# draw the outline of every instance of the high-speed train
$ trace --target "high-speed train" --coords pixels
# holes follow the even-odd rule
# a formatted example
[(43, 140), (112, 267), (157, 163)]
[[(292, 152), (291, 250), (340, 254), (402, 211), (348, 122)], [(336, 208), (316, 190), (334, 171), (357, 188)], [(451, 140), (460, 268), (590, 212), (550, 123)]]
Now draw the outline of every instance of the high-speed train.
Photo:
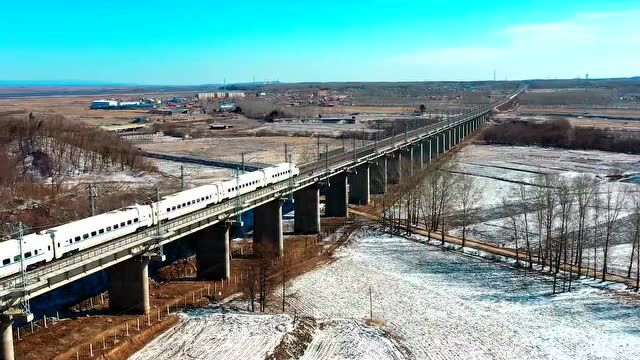
[[(23, 237), (22, 250), (24, 257), (24, 267), (30, 268), (104, 243), (165, 221), (179, 217), (263, 187), (289, 179), (299, 175), (299, 169), (294, 163), (281, 163), (275, 166), (242, 174), (231, 180), (209, 184), (182, 191), (163, 197), (158, 201), (147, 205), (136, 204), (27, 235)], [(20, 244), (18, 239), (11, 239), (0, 243), (0, 278), (21, 272), (20, 257)]]

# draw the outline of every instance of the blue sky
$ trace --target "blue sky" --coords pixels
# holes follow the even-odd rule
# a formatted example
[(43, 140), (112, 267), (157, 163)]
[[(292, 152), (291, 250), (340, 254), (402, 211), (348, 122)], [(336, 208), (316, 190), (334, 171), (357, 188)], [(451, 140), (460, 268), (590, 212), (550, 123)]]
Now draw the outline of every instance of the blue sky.
[(424, 0), (376, 1), (335, 0), (315, 1), (199, 1), (34, 1), (5, 1), (0, 26), (0, 80), (83, 80), (144, 84), (191, 84), (252, 81), (254, 75), (257, 80), (304, 81), (402, 81), (491, 79), (495, 67), (498, 79), (570, 78), (589, 73), (591, 77), (640, 76), (640, 1), (540, 0), (496, 1), (428, 1)]

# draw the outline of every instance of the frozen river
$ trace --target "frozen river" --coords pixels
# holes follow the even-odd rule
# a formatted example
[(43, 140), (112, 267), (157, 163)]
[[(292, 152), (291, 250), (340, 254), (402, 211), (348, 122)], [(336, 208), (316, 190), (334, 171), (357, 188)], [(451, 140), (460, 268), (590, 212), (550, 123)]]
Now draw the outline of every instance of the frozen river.
[[(300, 313), (315, 317), (318, 321), (303, 358), (308, 359), (382, 359), (408, 358), (425, 359), (637, 359), (640, 354), (640, 308), (633, 304), (635, 299), (585, 284), (574, 284), (574, 292), (553, 296), (551, 279), (540, 276), (531, 276), (508, 266), (387, 235), (367, 233), (338, 252), (336, 261), (297, 278), (289, 285), (289, 294), (295, 294), (291, 301)], [(292, 328), (291, 319), (281, 315), (258, 316), (242, 314), (195, 313), (185, 317), (176, 328), (157, 339), (133, 358), (138, 359), (198, 358), (263, 359)], [(379, 325), (370, 326), (364, 321), (369, 315), (369, 288), (372, 288), (373, 315)]]

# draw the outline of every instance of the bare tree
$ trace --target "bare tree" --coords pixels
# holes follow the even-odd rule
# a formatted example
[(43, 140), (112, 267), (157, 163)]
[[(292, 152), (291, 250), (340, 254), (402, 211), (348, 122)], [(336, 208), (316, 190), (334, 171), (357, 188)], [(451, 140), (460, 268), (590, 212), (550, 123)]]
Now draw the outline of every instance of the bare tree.
[(475, 177), (464, 175), (458, 182), (456, 191), (458, 196), (457, 197), (461, 210), (462, 232), (462, 247), (465, 246), (467, 226), (469, 222), (469, 213), (472, 208), (481, 198), (482, 194)]
[(519, 247), (518, 240), (519, 236), (518, 217), (518, 212), (515, 208), (514, 204), (508, 200), (508, 199), (505, 195), (502, 199), (502, 207), (504, 212), (508, 214), (512, 231), (511, 239), (514, 241), (516, 264), (517, 269), (520, 265)]
[(533, 265), (531, 242), (530, 239), (530, 226), (529, 212), (531, 211), (531, 207), (529, 205), (529, 200), (527, 194), (527, 190), (526, 186), (522, 183), (520, 183), (517, 189), (517, 193), (520, 204), (522, 215), (522, 232), (524, 235), (525, 245), (527, 250), (528, 258), (528, 266), (531, 270)]
[(618, 219), (624, 203), (624, 199), (626, 192), (623, 190), (616, 191), (611, 183), (608, 183), (606, 191), (604, 205), (604, 213), (605, 237), (603, 257), (602, 277), (602, 281), (606, 281), (606, 273), (608, 269), (608, 254), (611, 237), (613, 232), (615, 223)]
[(638, 246), (638, 241), (640, 238), (640, 197), (638, 194), (634, 194), (631, 199), (632, 199), (632, 213), (631, 218), (633, 225), (634, 229), (632, 242), (632, 246), (628, 270), (627, 277), (631, 278), (633, 265), (635, 259), (634, 255), (637, 249), (639, 252)]
[(593, 202), (594, 192), (594, 182), (592, 178), (587, 175), (582, 175), (575, 178), (572, 185), (574, 190), (577, 209), (576, 220), (577, 218), (577, 230), (576, 243), (575, 262), (578, 268), (578, 277), (580, 277), (582, 273), (583, 252), (586, 239), (587, 223), (587, 216), (589, 212), (589, 208)]
[[(557, 276), (560, 270), (561, 263), (567, 264), (568, 254), (568, 235), (570, 232), (570, 226), (572, 222), (572, 211), (574, 202), (574, 198), (572, 188), (567, 180), (560, 180), (558, 188), (558, 200), (560, 223), (560, 227), (558, 237), (556, 241), (554, 241), (555, 246), (553, 246), (555, 253), (554, 289), (554, 294), (556, 288)], [(563, 284), (563, 292), (564, 290), (564, 282)]]

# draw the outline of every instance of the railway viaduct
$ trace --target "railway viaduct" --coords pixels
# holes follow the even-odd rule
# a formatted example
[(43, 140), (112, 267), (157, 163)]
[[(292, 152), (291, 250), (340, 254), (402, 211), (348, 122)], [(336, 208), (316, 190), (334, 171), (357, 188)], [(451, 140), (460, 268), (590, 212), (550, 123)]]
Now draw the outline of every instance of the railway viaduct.
[(325, 188), (325, 217), (348, 217), (348, 204), (367, 205), (372, 194), (385, 194), (388, 184), (396, 183), (403, 177), (424, 166), (460, 142), (488, 120), (493, 109), (514, 102), (525, 89), (521, 88), (508, 98), (500, 100), (456, 117), (387, 138), (347, 152), (326, 156), (315, 162), (301, 166), (299, 176), (294, 179), (281, 182), (164, 223), (157, 227), (149, 228), (15, 276), (0, 279), (0, 329), (3, 338), (0, 347), (0, 359), (14, 359), (12, 326), (15, 320), (29, 321), (33, 318), (25, 305), (29, 299), (104, 269), (109, 270), (109, 307), (115, 312), (146, 313), (150, 310), (148, 269), (149, 261), (163, 260), (162, 245), (185, 238), (192, 238), (195, 242), (198, 278), (217, 280), (230, 278), (230, 221), (243, 212), (253, 209), (254, 223), (253, 240), (260, 250), (280, 255), (283, 251), (282, 205), (287, 197), (292, 197), (294, 204), (294, 233), (299, 234), (314, 234), (320, 232), (320, 189)]

